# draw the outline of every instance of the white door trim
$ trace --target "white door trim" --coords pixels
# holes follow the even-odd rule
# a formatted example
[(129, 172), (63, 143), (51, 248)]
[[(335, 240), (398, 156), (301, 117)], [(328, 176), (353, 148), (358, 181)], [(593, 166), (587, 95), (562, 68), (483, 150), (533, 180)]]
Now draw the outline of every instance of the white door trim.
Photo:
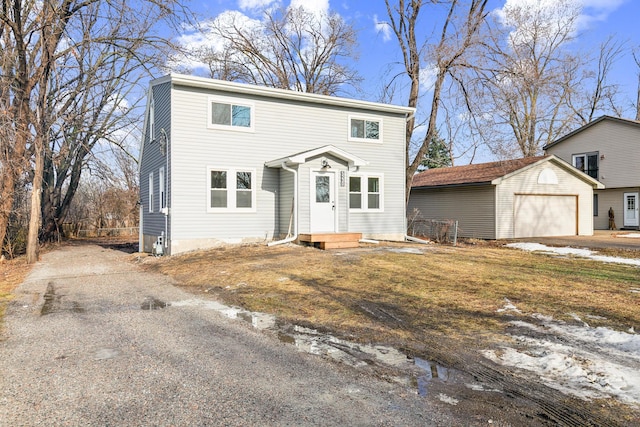
[(623, 197), (623, 211), (624, 219), (623, 223), (624, 227), (636, 227), (640, 225), (639, 216), (639, 193), (635, 192), (631, 193), (627, 193), (625, 192)]
[[(310, 170), (310, 187), (309, 202), (310, 210), (309, 214), (310, 218), (310, 232), (327, 232), (332, 233), (337, 231), (338, 207), (337, 188), (336, 175), (335, 171), (316, 170)], [(327, 202), (317, 203), (316, 198), (316, 176), (329, 176), (329, 197)]]

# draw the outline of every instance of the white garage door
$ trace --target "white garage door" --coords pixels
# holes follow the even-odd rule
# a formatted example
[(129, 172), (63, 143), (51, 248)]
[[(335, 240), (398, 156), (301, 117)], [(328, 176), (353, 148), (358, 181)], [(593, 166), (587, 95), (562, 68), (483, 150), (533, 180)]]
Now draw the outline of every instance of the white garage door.
[(529, 195), (516, 195), (514, 209), (514, 237), (533, 237), (577, 235), (577, 196)]

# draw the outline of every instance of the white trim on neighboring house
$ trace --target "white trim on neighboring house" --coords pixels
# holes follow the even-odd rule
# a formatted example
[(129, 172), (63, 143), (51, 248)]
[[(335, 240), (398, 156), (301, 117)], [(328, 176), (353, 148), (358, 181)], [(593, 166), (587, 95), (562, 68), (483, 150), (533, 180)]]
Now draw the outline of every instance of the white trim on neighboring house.
[[(206, 209), (208, 213), (253, 213), (257, 211), (256, 202), (256, 188), (257, 180), (256, 169), (250, 168), (237, 168), (208, 166), (207, 169), (206, 184), (207, 189), (206, 202)], [(238, 173), (249, 173), (251, 178), (250, 181), (250, 189), (237, 188)], [(219, 172), (224, 173), (225, 187), (212, 188), (212, 172)], [(212, 196), (213, 192), (224, 193), (225, 202), (225, 206), (212, 207)], [(237, 207), (239, 200), (238, 195), (241, 193), (250, 193), (250, 207)], [(249, 201), (246, 197), (242, 197), (243, 202)]]
[[(348, 141), (354, 142), (383, 143), (383, 119), (377, 116), (359, 115), (352, 114), (348, 116)], [(368, 125), (371, 123), (377, 123), (377, 129), (372, 128), (370, 131)], [(361, 133), (362, 136), (354, 135), (355, 134)], [(373, 136), (377, 134), (377, 138)]]
[[(370, 213), (379, 212), (384, 212), (384, 175), (380, 173), (351, 173), (349, 176), (348, 190), (349, 204), (349, 212), (353, 213), (364, 212)], [(360, 182), (360, 191), (351, 191), (352, 178), (357, 178)], [(371, 207), (372, 203), (376, 198), (370, 199), (370, 196), (376, 196), (377, 194), (377, 206)], [(377, 180), (377, 192), (371, 190), (371, 184), (374, 184)], [(360, 197), (360, 202), (358, 207), (354, 207), (355, 202), (358, 194)]]

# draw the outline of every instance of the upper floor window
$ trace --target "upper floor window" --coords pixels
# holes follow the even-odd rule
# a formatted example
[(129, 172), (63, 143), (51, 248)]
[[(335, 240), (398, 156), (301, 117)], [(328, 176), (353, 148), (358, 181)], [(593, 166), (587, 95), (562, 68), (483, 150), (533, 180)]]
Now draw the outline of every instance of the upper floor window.
[(253, 130), (254, 109), (253, 105), (246, 103), (238, 103), (232, 100), (225, 98), (216, 98), (209, 98), (209, 121), (208, 126), (212, 128), (241, 130), (248, 131)]
[(349, 119), (349, 140), (360, 140), (374, 142), (382, 142), (382, 119), (350, 116)]
[(599, 156), (597, 152), (593, 153), (575, 154), (572, 156), (573, 166), (595, 179), (598, 179), (598, 158)]
[(151, 97), (149, 108), (149, 140), (151, 141), (155, 140), (156, 136), (155, 135), (155, 105), (153, 95)]
[(255, 211), (255, 170), (241, 170), (222, 168), (209, 168), (208, 178), (209, 180), (208, 211), (212, 212), (224, 210)]
[(349, 177), (349, 208), (353, 210), (383, 210), (382, 199), (382, 177), (375, 175), (353, 175)]

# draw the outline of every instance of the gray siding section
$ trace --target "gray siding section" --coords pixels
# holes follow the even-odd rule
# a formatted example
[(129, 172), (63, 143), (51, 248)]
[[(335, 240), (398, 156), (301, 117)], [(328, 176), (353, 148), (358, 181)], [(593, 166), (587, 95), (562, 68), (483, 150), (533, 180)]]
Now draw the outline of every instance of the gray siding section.
[(640, 186), (640, 180), (640, 136), (640, 128), (635, 125), (617, 122), (609, 120), (604, 120), (547, 149), (547, 154), (553, 154), (571, 164), (573, 155), (582, 153), (599, 152), (599, 181), (603, 183), (607, 189)]
[[(593, 235), (593, 189), (591, 185), (550, 162), (545, 162), (539, 165), (522, 171), (503, 180), (497, 187), (496, 211), (497, 215), (497, 230), (496, 238), (514, 238), (514, 195), (519, 194), (552, 195), (574, 195), (578, 197), (578, 235)], [(557, 184), (539, 184), (539, 176), (544, 170), (552, 171), (557, 178)]]
[[(166, 220), (164, 213), (160, 213), (159, 182), (159, 168), (165, 167), (166, 182), (170, 182), (170, 161), (167, 169), (167, 158), (160, 152), (159, 143), (150, 140), (150, 124), (148, 116), (146, 122), (147, 127), (144, 132), (145, 138), (143, 145), (140, 169), (140, 200), (142, 208), (142, 218), (144, 242), (144, 251), (151, 251), (151, 245), (162, 232), (171, 225)], [(165, 129), (171, 141), (171, 83), (164, 83), (152, 87), (155, 107), (155, 118), (156, 136), (158, 136), (161, 128)], [(153, 171), (154, 201), (153, 212), (149, 213), (149, 175)], [(165, 188), (167, 200), (169, 207), (171, 194), (170, 188)], [(170, 143), (166, 155), (170, 157)]]
[[(269, 240), (287, 231), (283, 227), (287, 222), (285, 212), (290, 211), (284, 196), (277, 202), (278, 191), (292, 191), (280, 188), (279, 177), (286, 173), (264, 167), (265, 162), (328, 145), (333, 145), (369, 162), (359, 170), (384, 175), (384, 212), (350, 213), (345, 209), (340, 210), (340, 228), (346, 231), (359, 231), (371, 237), (387, 235), (403, 238), (405, 231), (404, 184), (404, 115), (387, 113), (376, 114), (339, 107), (285, 100), (268, 99), (250, 95), (234, 96), (239, 101), (252, 103), (255, 108), (255, 132), (244, 132), (208, 129), (208, 97), (214, 95), (229, 98), (228, 94), (174, 85), (171, 99), (173, 118), (171, 130), (172, 142), (172, 203), (171, 207), (172, 241), (174, 253), (222, 243)], [(207, 213), (207, 167), (256, 169), (257, 199), (255, 212)], [(349, 114), (358, 114), (377, 117), (383, 120), (383, 143), (374, 143), (348, 141)], [(300, 233), (308, 223), (310, 169), (318, 166), (313, 161), (299, 169), (299, 193)], [(347, 207), (346, 187), (339, 200), (340, 207)]]
[(609, 227), (609, 219), (608, 214), (609, 208), (613, 208), (615, 218), (615, 222), (618, 229), (622, 228), (624, 225), (624, 193), (640, 193), (640, 187), (629, 187), (629, 188), (597, 190), (593, 193), (598, 195), (598, 215), (593, 218), (594, 222), (594, 229), (601, 230), (607, 230)]
[(291, 224), (291, 233), (294, 233), (293, 215), (294, 190), (294, 175), (292, 172), (282, 169), (280, 169), (276, 172), (279, 173), (279, 194), (276, 200), (278, 205), (277, 214), (277, 227), (275, 233), (276, 237), (284, 238), (289, 231), (290, 226)]
[(408, 206), (408, 214), (412, 216), (417, 208), (420, 218), (436, 220), (458, 220), (458, 233), (459, 237), (490, 239), (496, 239), (495, 220), (495, 187), (491, 185), (483, 186), (468, 186), (439, 189), (412, 190)]

